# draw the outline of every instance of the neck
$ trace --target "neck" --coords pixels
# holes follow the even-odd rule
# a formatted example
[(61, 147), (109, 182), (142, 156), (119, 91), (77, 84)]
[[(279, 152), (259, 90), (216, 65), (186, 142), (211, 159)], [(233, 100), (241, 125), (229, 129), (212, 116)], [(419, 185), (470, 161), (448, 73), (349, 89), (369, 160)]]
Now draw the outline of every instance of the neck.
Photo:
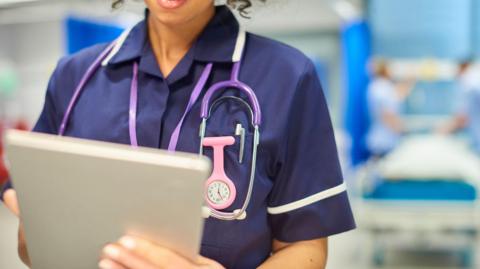
[(174, 25), (166, 24), (157, 19), (153, 14), (148, 17), (148, 31), (151, 44), (162, 74), (167, 77), (192, 46), (197, 38), (214, 15), (216, 9), (213, 7), (206, 12), (184, 24)]

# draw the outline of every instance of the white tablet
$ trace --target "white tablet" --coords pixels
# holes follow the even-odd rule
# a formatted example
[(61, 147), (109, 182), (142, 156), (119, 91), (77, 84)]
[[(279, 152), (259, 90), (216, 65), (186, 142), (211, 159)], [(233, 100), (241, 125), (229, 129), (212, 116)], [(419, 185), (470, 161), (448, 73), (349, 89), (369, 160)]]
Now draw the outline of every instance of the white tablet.
[(74, 269), (97, 268), (98, 259), (104, 244), (118, 240), (123, 234), (130, 234), (150, 239), (187, 257), (193, 259), (199, 251), (203, 227), (202, 206), (204, 202), (203, 185), (210, 172), (210, 162), (206, 158), (191, 154), (174, 154), (159, 150), (143, 148), (135, 149), (129, 146), (41, 134), (15, 131), (9, 131), (6, 135), (6, 153), (12, 180), (17, 192), (22, 218), (24, 222), (29, 253), (34, 269), (70, 268)]

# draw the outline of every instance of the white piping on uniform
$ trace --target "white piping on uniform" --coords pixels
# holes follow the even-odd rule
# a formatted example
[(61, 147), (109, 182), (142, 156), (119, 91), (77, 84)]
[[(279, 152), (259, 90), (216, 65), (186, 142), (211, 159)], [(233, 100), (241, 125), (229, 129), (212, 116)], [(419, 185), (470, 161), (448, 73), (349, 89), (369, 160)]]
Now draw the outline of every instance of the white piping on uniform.
[(318, 193), (297, 201), (291, 203), (276, 207), (271, 207), (267, 208), (268, 213), (273, 215), (286, 213), (295, 210), (312, 204), (339, 194), (347, 190), (346, 184), (344, 183), (338, 186)]
[(245, 45), (246, 41), (246, 31), (242, 28), (240, 26), (239, 30), (234, 51), (232, 58), (232, 62), (238, 62), (241, 60)]
[[(239, 31), (236, 42), (234, 52), (232, 56), (232, 62), (238, 62), (241, 60), (246, 41), (246, 31), (242, 28), (240, 28)], [(132, 28), (125, 30), (115, 42), (117, 42), (116, 43), (112, 50), (108, 55), (102, 62), (102, 66), (104, 66), (108, 65), (111, 59), (117, 54), (124, 43), (126, 39), (130, 33), (132, 29)]]
[(214, 5), (219, 6), (228, 4), (227, 3), (227, 1), (225, 0), (215, 0), (214, 3)]
[(117, 42), (116, 43), (112, 50), (108, 55), (102, 62), (102, 66), (107, 66), (112, 58), (118, 53), (120, 49), (123, 45), (125, 41), (129, 35), (132, 29), (133, 28), (130, 28), (126, 30), (113, 42)]

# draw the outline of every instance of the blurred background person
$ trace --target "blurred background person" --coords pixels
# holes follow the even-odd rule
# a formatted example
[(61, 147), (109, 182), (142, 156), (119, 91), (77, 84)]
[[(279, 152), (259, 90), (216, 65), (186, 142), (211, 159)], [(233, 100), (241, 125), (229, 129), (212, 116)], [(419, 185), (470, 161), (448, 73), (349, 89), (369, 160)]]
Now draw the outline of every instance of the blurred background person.
[(406, 130), (405, 124), (402, 118), (404, 103), (412, 87), (410, 83), (395, 83), (393, 80), (387, 65), (387, 62), (383, 60), (377, 60), (374, 64), (374, 77), (368, 88), (367, 98), (371, 120), (371, 126), (367, 136), (367, 145), (371, 153), (375, 156), (381, 157), (388, 153), (396, 147)]
[(467, 131), (468, 138), (472, 144), (472, 148), (478, 153), (480, 153), (480, 66), (470, 61), (465, 61), (459, 65), (458, 77), (457, 78), (458, 89), (457, 106), (454, 117), (446, 124), (440, 128), (440, 133), (447, 134), (451, 134), (458, 131), (465, 130)]

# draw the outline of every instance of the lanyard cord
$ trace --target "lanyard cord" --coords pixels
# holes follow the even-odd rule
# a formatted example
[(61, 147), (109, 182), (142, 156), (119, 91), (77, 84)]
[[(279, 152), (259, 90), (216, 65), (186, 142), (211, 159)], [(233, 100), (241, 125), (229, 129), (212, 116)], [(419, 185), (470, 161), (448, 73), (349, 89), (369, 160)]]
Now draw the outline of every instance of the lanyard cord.
[(191, 95), (186, 109), (181, 119), (174, 130), (171, 136), (168, 148), (168, 151), (172, 152), (176, 151), (177, 146), (180, 134), (183, 123), (186, 117), (191, 110), (198, 99), (211, 73), (213, 64), (209, 63), (205, 68), (198, 82), (194, 88)]
[(138, 143), (136, 129), (137, 106), (138, 104), (138, 63), (134, 62), (133, 68), (133, 72), (131, 86), (130, 96), (129, 115), (129, 128), (130, 142), (133, 147), (138, 147)]
[[(184, 113), (182, 117), (178, 123), (172, 134), (169, 142), (168, 151), (172, 152), (176, 151), (177, 146), (181, 130), (184, 121), (186, 117), (191, 110), (198, 99), (211, 73), (213, 65), (211, 62), (205, 68), (193, 90), (186, 108)], [(136, 126), (137, 107), (138, 101), (138, 65), (135, 61), (133, 68), (133, 72), (130, 96), (129, 115), (129, 126), (130, 142), (133, 147), (138, 147), (137, 133)]]

